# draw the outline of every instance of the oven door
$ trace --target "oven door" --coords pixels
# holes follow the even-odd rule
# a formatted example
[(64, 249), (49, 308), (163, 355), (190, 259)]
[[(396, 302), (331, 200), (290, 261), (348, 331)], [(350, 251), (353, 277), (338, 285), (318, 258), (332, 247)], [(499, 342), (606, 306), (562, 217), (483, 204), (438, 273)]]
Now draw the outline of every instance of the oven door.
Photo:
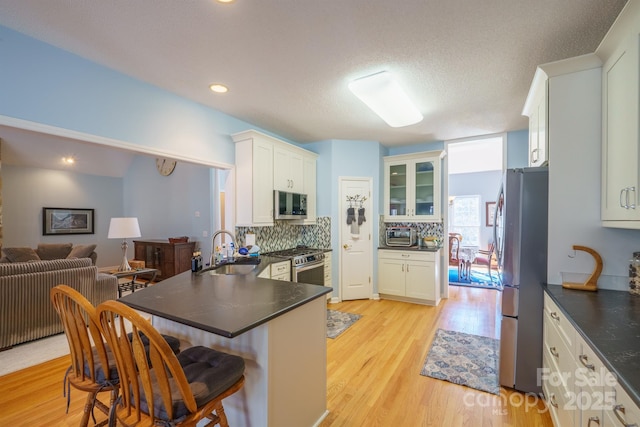
[(317, 285), (324, 286), (324, 261), (316, 262), (293, 268), (292, 280), (295, 282), (311, 284)]

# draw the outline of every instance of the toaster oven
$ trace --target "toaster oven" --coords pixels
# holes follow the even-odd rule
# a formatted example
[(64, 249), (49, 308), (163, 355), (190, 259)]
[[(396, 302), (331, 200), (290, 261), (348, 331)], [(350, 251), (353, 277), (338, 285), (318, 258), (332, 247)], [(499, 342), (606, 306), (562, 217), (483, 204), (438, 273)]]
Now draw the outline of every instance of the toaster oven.
[(416, 237), (416, 230), (410, 227), (389, 227), (386, 229), (385, 242), (387, 246), (402, 246), (407, 247), (414, 246), (417, 240)]

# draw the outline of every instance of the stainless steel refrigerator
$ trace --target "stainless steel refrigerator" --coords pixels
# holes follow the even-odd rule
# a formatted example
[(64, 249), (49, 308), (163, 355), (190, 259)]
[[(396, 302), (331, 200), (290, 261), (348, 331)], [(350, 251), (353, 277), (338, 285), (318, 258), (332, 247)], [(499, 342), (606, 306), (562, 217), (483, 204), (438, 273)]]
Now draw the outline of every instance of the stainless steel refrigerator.
[(505, 171), (497, 200), (494, 225), (494, 236), (496, 254), (498, 261), (498, 275), (503, 286), (501, 302), (500, 373), (500, 384), (524, 392), (541, 393), (541, 387), (538, 380), (538, 369), (542, 367), (543, 303), (543, 291), (541, 284), (546, 282), (547, 272), (548, 194), (548, 168), (525, 168), (523, 169), (509, 169)]

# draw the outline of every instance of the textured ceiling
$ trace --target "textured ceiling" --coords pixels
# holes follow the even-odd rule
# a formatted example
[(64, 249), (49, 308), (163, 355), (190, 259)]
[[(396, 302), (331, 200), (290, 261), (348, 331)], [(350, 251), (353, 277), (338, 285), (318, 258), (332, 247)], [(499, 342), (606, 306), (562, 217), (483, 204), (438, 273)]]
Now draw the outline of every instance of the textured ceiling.
[[(227, 5), (210, 0), (0, 0), (0, 24), (229, 114), (300, 143), (330, 139), (374, 140), (388, 146), (444, 140), (527, 128), (527, 120), (520, 114), (537, 65), (595, 51), (626, 0), (340, 0), (239, 0)], [(426, 118), (421, 123), (403, 128), (390, 128), (350, 93), (346, 85), (350, 80), (382, 70), (394, 72)], [(228, 84), (231, 92), (219, 97), (207, 90), (212, 81)]]

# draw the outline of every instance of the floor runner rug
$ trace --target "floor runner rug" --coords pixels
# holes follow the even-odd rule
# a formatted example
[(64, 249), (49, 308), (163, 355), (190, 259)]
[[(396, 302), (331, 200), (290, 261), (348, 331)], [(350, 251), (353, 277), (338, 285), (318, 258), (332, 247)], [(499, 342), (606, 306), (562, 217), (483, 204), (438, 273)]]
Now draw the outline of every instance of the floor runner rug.
[(458, 276), (458, 268), (454, 266), (449, 266), (449, 285), (485, 288), (499, 290), (503, 289), (498, 280), (496, 271), (492, 271), (491, 278), (486, 271), (486, 268), (482, 270), (479, 270), (472, 268), (470, 274), (470, 280), (460, 280)]
[(498, 382), (499, 340), (460, 332), (438, 329), (423, 368), (420, 374), (426, 376), (473, 388), (479, 390), (499, 395), (500, 389)]
[(362, 315), (343, 312), (327, 309), (327, 338), (334, 339), (342, 333), (354, 323), (362, 316)]

